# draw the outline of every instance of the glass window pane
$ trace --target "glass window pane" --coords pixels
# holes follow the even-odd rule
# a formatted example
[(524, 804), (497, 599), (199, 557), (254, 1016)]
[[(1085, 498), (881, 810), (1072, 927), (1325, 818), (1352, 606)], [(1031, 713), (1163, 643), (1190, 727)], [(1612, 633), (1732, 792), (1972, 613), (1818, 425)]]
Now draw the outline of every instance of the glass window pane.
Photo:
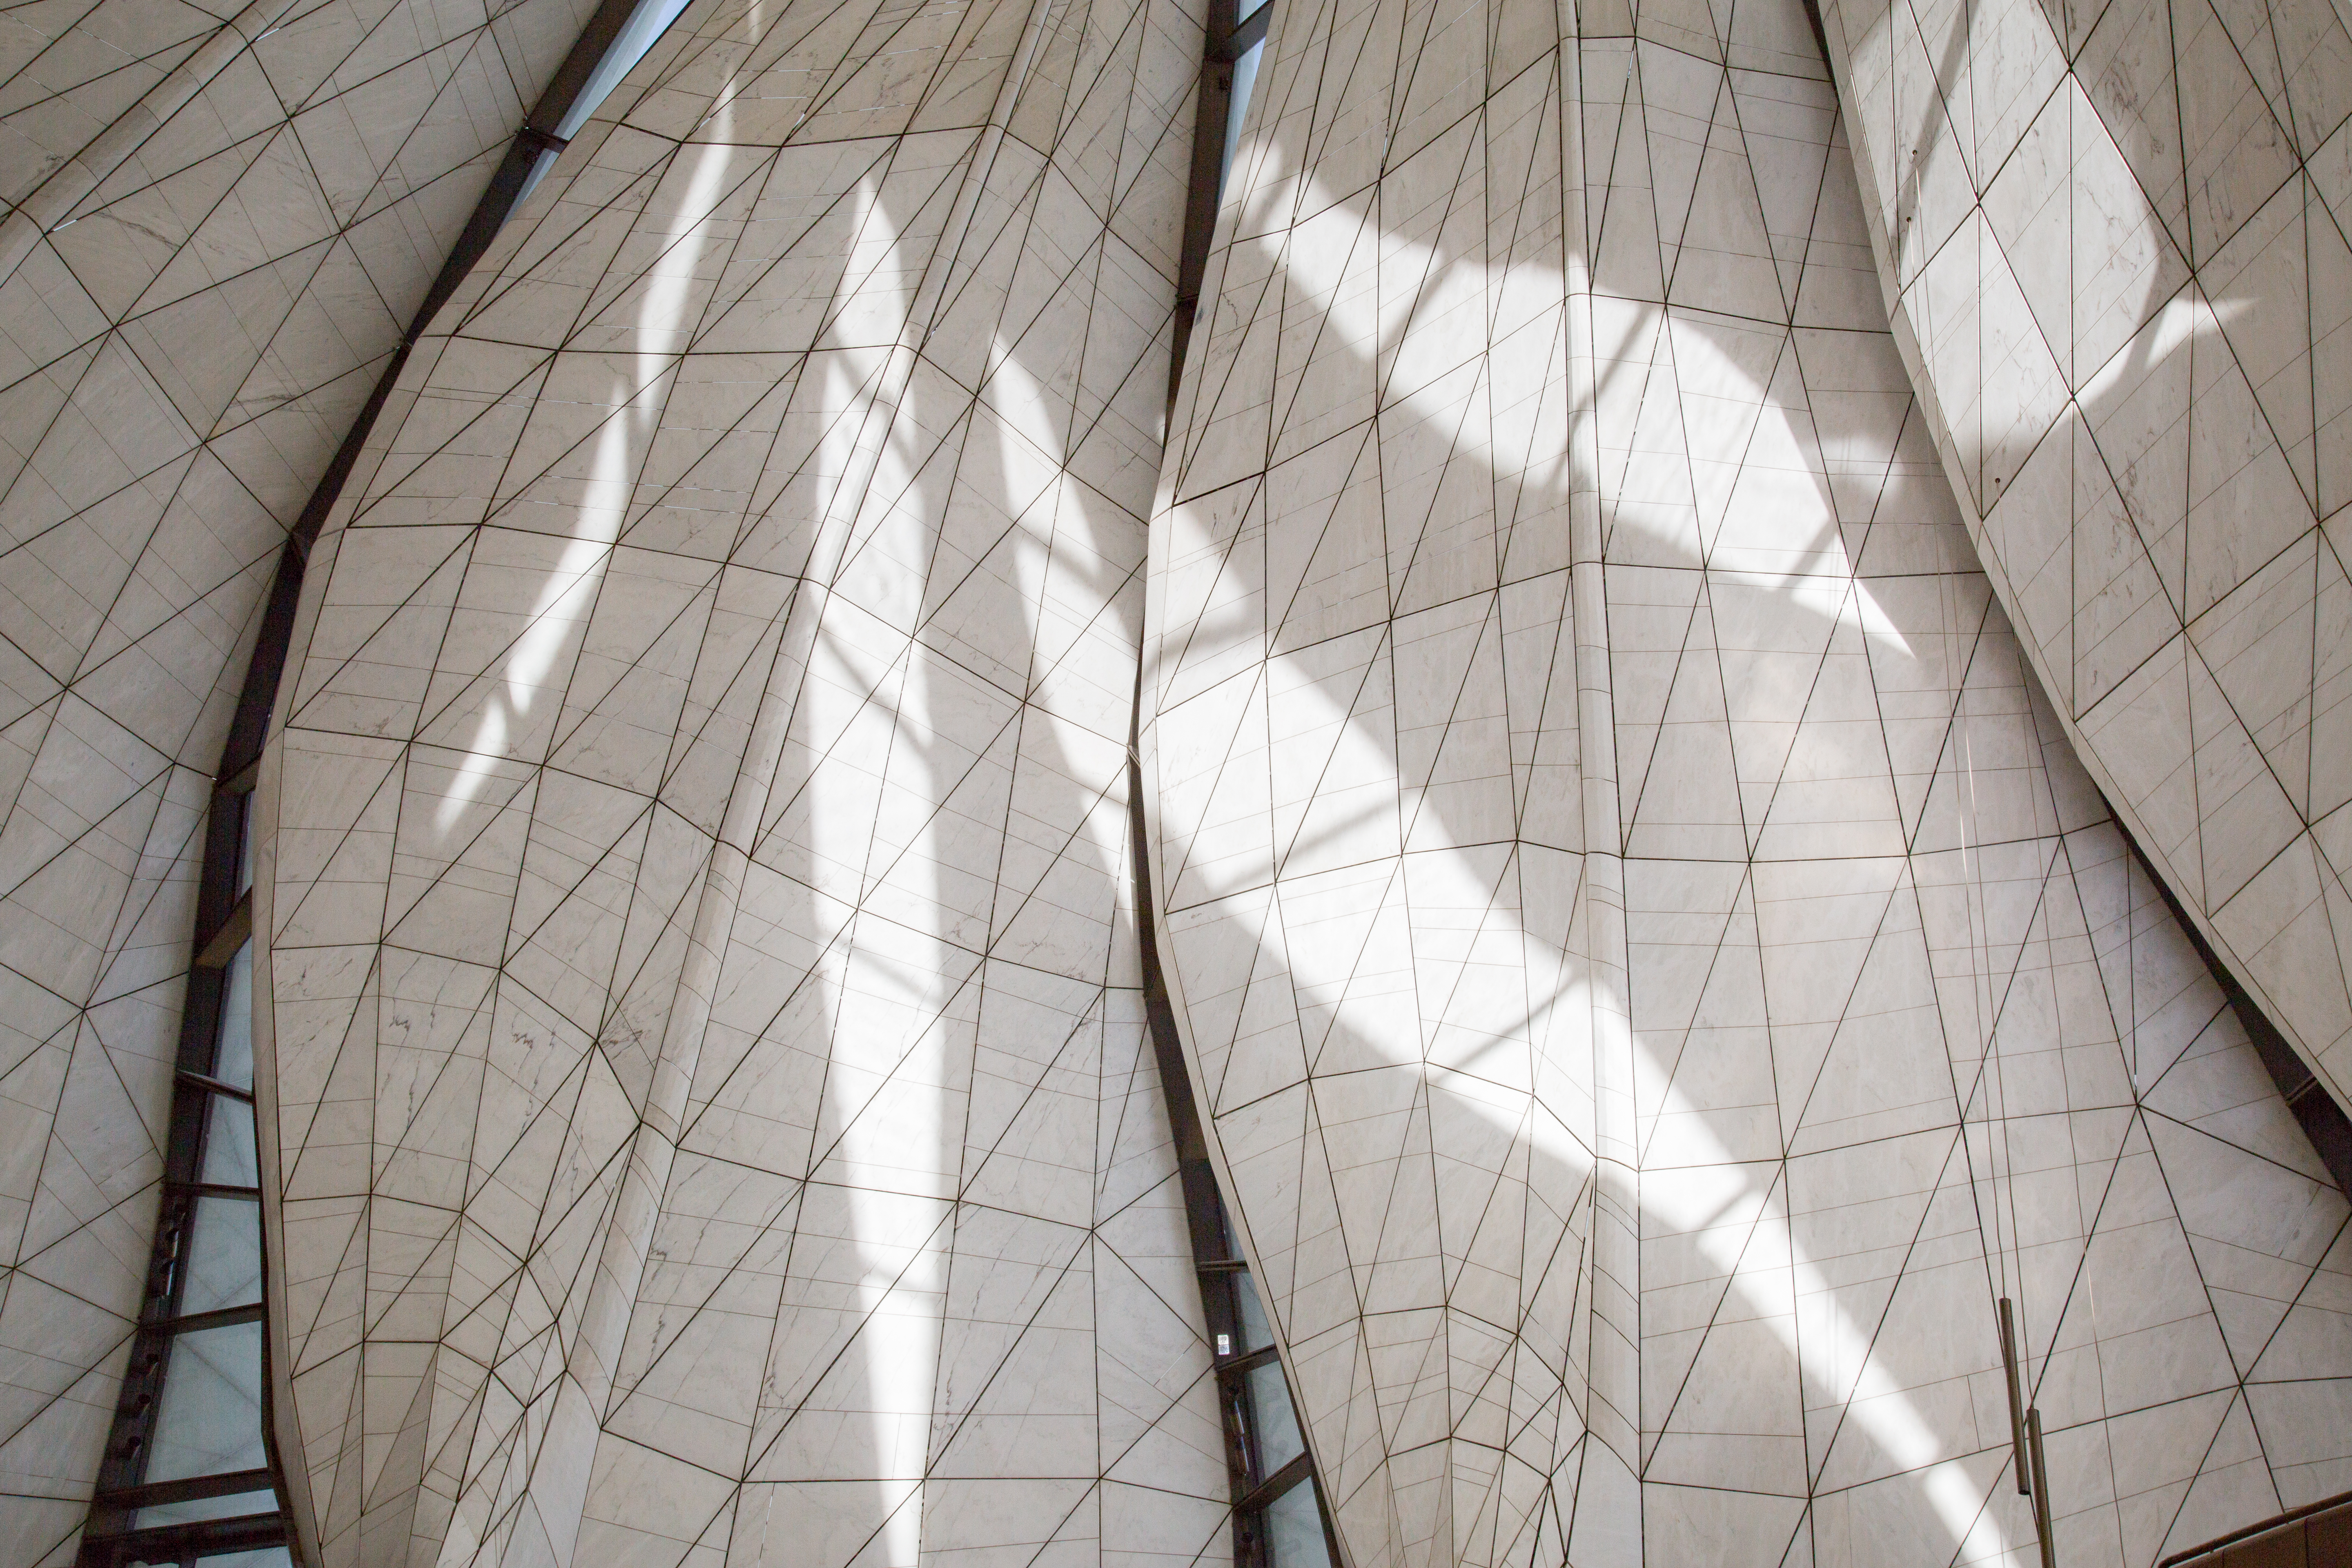
[(205, 1184), (245, 1187), (257, 1187), (258, 1179), (253, 1109), (247, 1104), (215, 1093), (211, 1099), (200, 1177)]
[(1329, 1568), (1328, 1547), (1316, 1499), (1316, 1486), (1311, 1478), (1294, 1486), (1274, 1500), (1265, 1509), (1265, 1534), (1273, 1568)]
[(252, 944), (249, 938), (232, 958), (225, 973), (213, 1077), (240, 1088), (252, 1088), (254, 1066), (252, 1042), (253, 1002), (251, 968)]
[(1274, 1360), (1249, 1370), (1247, 1375), (1262, 1468), (1256, 1479), (1264, 1480), (1304, 1451), (1304, 1442), (1293, 1410), (1281, 1363)]
[(1247, 1271), (1239, 1271), (1232, 1275), (1242, 1342), (1237, 1353), (1246, 1353), (1272, 1345), (1275, 1342), (1262, 1304), (1255, 1289), (1253, 1279)]
[(261, 1244), (257, 1202), (206, 1195), (197, 1200), (183, 1254), (182, 1314), (191, 1314), (256, 1303), (261, 1300)]
[(1246, 20), (1267, 3), (1267, 0), (1239, 0), (1236, 12), (1236, 24)]
[(252, 793), (248, 791), (236, 798), (238, 821), (238, 837), (236, 893), (240, 896), (247, 892), (252, 885), (253, 854), (251, 819)]
[(195, 1559), (195, 1568), (292, 1568), (289, 1548), (281, 1545), (248, 1552), (227, 1554), (209, 1555)]
[(1237, 58), (1233, 68), (1232, 89), (1218, 187), (1221, 199), (1227, 184), (1256, 73), (1264, 53), (1265, 41), (1262, 37)]
[(151, 1482), (261, 1468), (268, 1463), (260, 1419), (263, 1323), (256, 1321), (181, 1334), (172, 1343), (145, 1477)]
[(276, 1492), (270, 1489), (145, 1507), (137, 1510), (133, 1528), (140, 1530), (214, 1520), (252, 1517), (278, 1512), (278, 1503)]
[(555, 129), (555, 135), (567, 142), (576, 135), (604, 100), (620, 83), (684, 9), (688, 0), (642, 0), (607, 49)]

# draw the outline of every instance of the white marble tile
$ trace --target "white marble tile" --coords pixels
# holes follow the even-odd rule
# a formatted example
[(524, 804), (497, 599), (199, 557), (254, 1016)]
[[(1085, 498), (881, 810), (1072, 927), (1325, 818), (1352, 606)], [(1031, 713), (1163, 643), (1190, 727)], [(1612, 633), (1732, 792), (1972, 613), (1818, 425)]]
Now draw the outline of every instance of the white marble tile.
[[(923, 1554), (1192, 1563), (1229, 1551), (1223, 1452), (1134, 967), (1125, 753), (1139, 637), (1156, 915), (1220, 1173), (1267, 1296), (1327, 1491), (1356, 1565), (1573, 1561), (2023, 1561), (1990, 1301), (2019, 1301), (2068, 1559), (2134, 1563), (2343, 1484), (2342, 1210), (2198, 959), (2105, 821), (2103, 787), (2200, 925), (2332, 1083), (2352, 1081), (2343, 677), (2345, 436), (2346, 33), (2326, 6), (1833, 5), (1823, 63), (1796, 5), (1628, 11), (1279, 0), (1162, 458), (1160, 405), (1199, 18), (1175, 4), (916, 12), (884, 48), (867, 14), (698, 10), (638, 68), (418, 347), (312, 564), (262, 809), (292, 1412), (327, 1560), (908, 1563)], [(202, 789), (271, 558), (579, 8), (301, 13), (221, 67), (131, 155), (87, 153), (216, 22), (102, 5), (15, 79), (0, 157), (35, 224), (0, 287), (0, 522), (9, 535), (1, 955), (23, 994), (0, 1073), (0, 1214), (8, 1563), (53, 1556), (76, 1528), (137, 1282)]]
[[(5, 66), (12, 227), (0, 299), (6, 374), (0, 618), (25, 669), (9, 680), (16, 767), (2, 858), (47, 842), (7, 876), (12, 974), (95, 1026), (27, 1022), (82, 1074), (135, 1048), (169, 1059), (201, 835), (202, 781), (215, 764), (278, 550), (499, 153), (581, 23), (577, 5), (535, 0), (490, 16), (482, 7), (266, 6), (236, 20), (195, 7), (101, 5), (24, 27)], [(71, 1547), (110, 1408), (120, 1333), (74, 1352), (79, 1373), (21, 1413), (0, 1489), (43, 1498), (5, 1555), (29, 1563)], [(130, 1135), (154, 1162), (171, 1086), (161, 1071), (115, 1070), (131, 1098), (114, 1110), (107, 1142)], [(73, 1211), (79, 1227), (150, 1229), (152, 1185), (108, 1192), (113, 1152)], [(28, 1092), (13, 1135), (62, 1173), (73, 1131), (56, 1098)], [(136, 1313), (134, 1270), (89, 1281), (92, 1310), (110, 1322)], [(0, 1267), (37, 1268), (42, 1247), (79, 1245), (58, 1232), (9, 1249)], [(104, 714), (121, 735), (103, 742), (79, 709)], [(408, 134), (422, 121), (465, 129), (456, 137)], [(12, 1354), (38, 1349), (0, 1327)]]
[[(1588, 12), (1567, 185), (1561, 271), (1456, 214), (1491, 202), (1492, 172), (1433, 194), (1421, 167), (1444, 137), (1370, 174), (1315, 82), (1341, 10), (1286, 11), (1209, 276), (1215, 330), (1195, 340), (1157, 518), (1145, 634), (1146, 796), (1175, 999), (1228, 1191), (1282, 1334), (1339, 1528), (1358, 1563), (1496, 1562), (1518, 1461), (1581, 1562), (2030, 1561), (2032, 1521), (2012, 1489), (1994, 1300), (2020, 1303), (2034, 1394), (2049, 1412), (2068, 1551), (2147, 1564), (2175, 1526), (2152, 1500), (2198, 1491), (2197, 1518), (2254, 1517), (2284, 1487), (2247, 1446), (2206, 1443), (2255, 1385), (2235, 1349), (2321, 1268), (2313, 1242), (2252, 1214), (2343, 1215), (2192, 948), (2135, 871), (2035, 673), (2054, 665), (2067, 722), (2108, 723), (2137, 771), (2125, 795), (2215, 885), (2243, 879), (2300, 823), (2263, 786), (2310, 710), (2270, 670), (2301, 623), (2266, 584), (2316, 555), (2239, 560), (2231, 526), (2197, 527), (2239, 491), (2189, 476), (2285, 458), (2220, 425), (2192, 451), (2214, 322), (2162, 220), (2098, 210), (2083, 172), (2127, 167), (2039, 6), (1870, 16), (1845, 100), (1869, 130), (1852, 157), (1904, 178), (1854, 199), (1839, 120), (1793, 76), (1751, 81), (1721, 65), (1748, 45), (1696, 12), (1645, 10), (1629, 47)], [(1544, 491), (1475, 399), (1549, 348), (1456, 302), (1567, 290), (1577, 461)], [(1523, 537), (1537, 519), (1573, 552), (1557, 653), (1509, 635)], [(1812, 266), (1858, 260), (1887, 220), (1907, 338), (1865, 289), (1805, 317)], [(1485, 1423), (1487, 1402), (1559, 1415), (1539, 1459)], [(1554, 828), (1498, 768), (1551, 745)], [(1491, 1235), (1539, 1211), (1591, 1247), (1568, 1258)], [(1377, 414), (1344, 363), (1287, 373), (1274, 335), (1381, 372)], [(1373, 300), (1339, 283), (1370, 224), (1384, 247)], [(2207, 641), (2268, 703), (2215, 706)], [(1412, 112), (1375, 71), (1347, 114)], [(1510, 111), (1499, 87), (1454, 134), (1466, 147)], [(1514, 515), (1456, 476), (1510, 471)], [(1425, 551), (1450, 561), (1444, 603), (1418, 596)], [(2185, 605), (2226, 580), (2222, 607), (2184, 637)], [(1536, 679), (1576, 682), (1577, 704), (1517, 696)], [(1417, 334), (1425, 317), (1461, 322), (1443, 355)], [(2030, 658), (1994, 594), (2029, 605)], [(1919, 343), (1925, 399), (1896, 366)], [(1581, 860), (1538, 859), (1552, 833)]]
[[(2305, 985), (2257, 979), (2292, 918), (2276, 900), (2221, 913), (2256, 871), (2346, 795), (2337, 747), (2305, 732), (2325, 678), (2254, 629), (2315, 589), (2289, 586), (2318, 521), (2334, 510), (2336, 389), (2326, 353), (2344, 310), (2340, 110), (2318, 81), (2347, 39), (2329, 8), (2126, 0), (2093, 12), (2015, 10), (2011, 59), (2071, 59), (2032, 129), (1998, 167), (1986, 169), (1979, 211), (2000, 246), (1964, 264), (1968, 214), (1953, 244), (1919, 249), (1916, 238), (1936, 168), (1979, 152), (1984, 127), (1874, 113), (1891, 71), (1899, 98), (1919, 19), (1872, 3), (1841, 12), (1831, 51), (1855, 120), (1867, 217), (1900, 295), (1896, 311), (1937, 437), (1958, 460), (1972, 531), (2068, 734), (2200, 927), (2315, 1068), (2332, 1076), (2342, 978)], [(2121, 689), (2181, 665), (2169, 626), (2190, 626), (2213, 673), (2245, 711), (2206, 719), (2193, 691), (2179, 696), (2179, 724), (2116, 723)], [(2051, 571), (2050, 501), (2006, 506), (1997, 482), (2007, 471), (2054, 496), (2053, 438), (2071, 444), (2075, 490), (2072, 593)], [(2017, 394), (2009, 317), (2021, 292), (2077, 395), (2074, 406)], [(2031, 470), (2015, 470), (2002, 444), (2042, 450)], [(2146, 690), (2123, 700), (2147, 714)]]
[[(330, 1561), (358, 1560), (383, 1529), (450, 1561), (855, 1559), (1108, 1550), (1108, 1476), (1145, 1466), (1157, 1503), (1121, 1495), (1118, 1551), (1146, 1553), (1139, 1520), (1165, 1515), (1216, 1556), (1228, 1486), (1164, 1113), (1141, 1037), (1128, 878), (1126, 725), (1155, 429), (1107, 419), (1130, 384), (1163, 385), (1172, 258), (1128, 249), (1119, 222), (1181, 200), (1175, 169), (1152, 164), (1112, 188), (1092, 166), (1100, 142), (1181, 138), (1187, 66), (1142, 38), (1198, 26), (1171, 6), (1091, 13), (992, 111), (1029, 20), (997, 7), (978, 33), (899, 43), (883, 83), (877, 38), (786, 47), (811, 17), (738, 5), (692, 14), (614, 95), (417, 351), (316, 556), (294, 660), (299, 692), (265, 764), (285, 1177), (320, 1222), (289, 1231), (298, 1419)], [(835, 83), (835, 109), (803, 127), (737, 95), (772, 58)], [(358, 1244), (371, 1259), (366, 1314), (336, 1310), (335, 1255)], [(393, 1366), (386, 1334), (431, 1348), (431, 1369)], [(992, 111), (1039, 139), (996, 143)], [(342, 1479), (355, 1441), (370, 1479)]]

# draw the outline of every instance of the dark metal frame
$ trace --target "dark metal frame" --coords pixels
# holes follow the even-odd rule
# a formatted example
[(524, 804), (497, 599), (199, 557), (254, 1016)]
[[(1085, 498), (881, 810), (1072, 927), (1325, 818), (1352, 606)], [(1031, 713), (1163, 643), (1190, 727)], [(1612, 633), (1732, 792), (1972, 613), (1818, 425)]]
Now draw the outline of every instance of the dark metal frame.
[[(1137, 926), (1149, 1031), (1177, 1153), (1197, 1279), (1212, 1345), (1232, 1496), (1234, 1568), (1273, 1568), (1266, 1510), (1297, 1485), (1312, 1487), (1330, 1568), (1346, 1563), (1326, 1493), (1317, 1478), (1310, 1447), (1268, 1473), (1264, 1465), (1263, 1425), (1251, 1387), (1250, 1373), (1280, 1359), (1276, 1344), (1248, 1349), (1240, 1308), (1248, 1272), (1217, 1185), (1158, 951), (1138, 745), (1143, 692), (1139, 665), (1129, 742), (1129, 815)], [(1240, 0), (1210, 0), (1174, 315), (1167, 402), (1171, 426), (1221, 204), (1235, 68), (1243, 55), (1267, 37), (1275, 0), (1258, 0), (1248, 17), (1239, 16)]]
[(2165, 1558), (2158, 1568), (2183, 1568), (2202, 1563), (2212, 1568), (2336, 1568), (2352, 1560), (2352, 1491), (2324, 1498)]
[(2340, 1189), (2352, 1198), (2352, 1121), (2259, 1005), (2213, 950), (2164, 879), (2150, 863), (2121, 816), (2110, 808), (2109, 814), (2137, 867), (2157, 891), (2221, 988), (2268, 1074), (2321, 1162)]
[[(199, 1198), (222, 1195), (262, 1204), (261, 1189), (209, 1185), (199, 1180), (213, 1100), (223, 1096), (251, 1108), (253, 1092), (215, 1076), (229, 965), (252, 935), (252, 899), (243, 881), (251, 791), (285, 664), (308, 557), (415, 345), (565, 141), (556, 128), (643, 0), (604, 0), (509, 146), (449, 256), (291, 531), (282, 552), (212, 789), (165, 1159), (164, 1194), (142, 1311), (79, 1553), (77, 1568), (193, 1563), (205, 1556), (278, 1547), (300, 1555), (271, 1407), (275, 1384), (268, 1335), (262, 1336), (261, 1426), (268, 1468), (152, 1484), (144, 1473), (173, 1340), (184, 1332), (266, 1320), (268, 1261), (264, 1247), (262, 1301), (221, 1311), (183, 1314), (184, 1254)], [(1137, 907), (1150, 1030), (1176, 1144), (1198, 1279), (1212, 1343), (1225, 1347), (1215, 1370), (1232, 1490), (1236, 1568), (1272, 1568), (1265, 1510), (1298, 1484), (1312, 1486), (1330, 1564), (1346, 1561), (1308, 1451), (1266, 1474), (1249, 1373), (1279, 1358), (1273, 1345), (1230, 1353), (1243, 1340), (1240, 1294), (1246, 1273), (1215, 1182), (1157, 954), (1139, 776), (1130, 757)], [(1272, 0), (1239, 19), (1237, 0), (1211, 0), (1176, 310), (1169, 395), (1172, 407), (1215, 226), (1235, 62), (1267, 34)], [(270, 1513), (135, 1530), (141, 1507), (268, 1489), (277, 1495)]]
[[(245, 722), (255, 683), (250, 668), (209, 811), (186, 998), (184, 1005), (164, 1162), (163, 1190), (142, 1307), (79, 1553), (80, 1568), (189, 1560), (198, 1552), (256, 1550), (288, 1542), (282, 1468), (268, 1414), (268, 1342), (262, 1334), (261, 1434), (268, 1462), (266, 1468), (151, 1484), (145, 1473), (173, 1343), (183, 1334), (265, 1320), (267, 1258), (262, 1298), (248, 1305), (193, 1314), (182, 1311), (190, 1243), (199, 1199), (224, 1196), (255, 1205), (256, 1247), (260, 1248), (259, 1187), (224, 1186), (202, 1182), (207, 1131), (216, 1098), (251, 1109), (253, 1091), (216, 1077), (228, 967), (250, 937), (250, 892), (239, 886), (254, 768), (238, 751), (245, 735), (261, 726)], [(277, 1506), (267, 1514), (135, 1530), (140, 1508), (266, 1489), (277, 1493)]]
[(1268, 1473), (1262, 1464), (1261, 1422), (1250, 1387), (1250, 1373), (1279, 1359), (1276, 1344), (1247, 1349), (1239, 1297), (1249, 1267), (1235, 1240), (1215, 1178), (1157, 949), (1140, 767), (1130, 741), (1129, 815), (1139, 944), (1150, 1037), (1175, 1145), (1195, 1268), (1214, 1364), (1233, 1502), (1234, 1568), (1272, 1568), (1265, 1512), (1276, 1500), (1301, 1483), (1314, 1488), (1330, 1568), (1343, 1568), (1344, 1559), (1327, 1497), (1317, 1479), (1310, 1448)]
[[(146, 1482), (145, 1472), (174, 1339), (185, 1332), (266, 1320), (269, 1263), (262, 1245), (263, 1299), (248, 1306), (194, 1315), (182, 1314), (185, 1254), (199, 1198), (220, 1195), (263, 1204), (261, 1189), (207, 1185), (199, 1180), (213, 1100), (224, 1097), (251, 1107), (253, 1092), (215, 1077), (228, 968), (251, 934), (251, 893), (243, 886), (248, 808), (310, 553), (415, 345), (487, 249), (541, 169), (567, 143), (554, 131), (643, 0), (604, 0), (509, 145), (441, 270), (286, 540), (212, 789), (164, 1161), (163, 1194), (142, 1310), (77, 1562), (78, 1568), (194, 1563), (201, 1556), (282, 1547), (300, 1557), (270, 1403), (274, 1387), (270, 1336), (262, 1334), (261, 1422), (268, 1468), (160, 1483)], [(141, 1507), (265, 1489), (277, 1493), (277, 1508), (265, 1514), (136, 1530)]]
[(1200, 81), (1187, 207), (1180, 262), (1167, 403), (1172, 415), (1221, 202), (1225, 142), (1236, 61), (1267, 35), (1275, 0), (1261, 0), (1247, 19), (1238, 18), (1239, 0), (1209, 0), (1203, 67)]

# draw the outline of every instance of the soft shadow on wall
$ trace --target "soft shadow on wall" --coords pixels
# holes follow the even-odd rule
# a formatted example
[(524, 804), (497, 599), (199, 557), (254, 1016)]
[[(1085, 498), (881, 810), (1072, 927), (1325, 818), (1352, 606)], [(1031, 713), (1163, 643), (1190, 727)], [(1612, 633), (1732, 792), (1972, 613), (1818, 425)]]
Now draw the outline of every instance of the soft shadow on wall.
[(2342, 1462), (2344, 1202), (2271, 1087), (2221, 992), (2108, 821), (1990, 598), (1887, 331), (1830, 86), (1796, 6), (1653, 7), (1564, 41), (1550, 11), (1297, 7), (1277, 16), (1181, 395), (1156, 531), (1147, 639), (1147, 758), (1165, 953), (1214, 1138), (1354, 1561), (1585, 1561), (2028, 1559), (2035, 1527), (2012, 1482), (1994, 1300), (2018, 1304), (2031, 1395), (2044, 1411), (2062, 1556), (2140, 1563), (2310, 1494)]
[(851, 12), (751, 3), (692, 11), (545, 180), (420, 349), (320, 547), (285, 726), (264, 766), (267, 884), (293, 1396), (331, 1554), (406, 1536), (411, 1555), (556, 1562), (628, 1551), (887, 1558), (1032, 1541), (1041, 1522), (1078, 1551), (1223, 1536), (1228, 1482), (1165, 1121), (1143, 1039), (1133, 934), (1123, 914), (1126, 730), (1198, 20), (1165, 5)]

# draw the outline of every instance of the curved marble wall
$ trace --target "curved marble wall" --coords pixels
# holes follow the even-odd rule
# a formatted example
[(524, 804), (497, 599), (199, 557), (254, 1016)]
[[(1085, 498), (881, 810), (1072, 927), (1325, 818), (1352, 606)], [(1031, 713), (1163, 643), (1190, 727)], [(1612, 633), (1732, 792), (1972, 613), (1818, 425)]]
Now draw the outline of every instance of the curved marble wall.
[(518, 126), (593, 8), (583, 0), (418, 5), (406, 0), (257, 0), (247, 6), (102, 0), (10, 11), (0, 33), (0, 1563), (69, 1562), (114, 1406), (152, 1242), (208, 786), (280, 547)]
[(2032, 1562), (2033, 1521), (2012, 1484), (1995, 1300), (2017, 1302), (2031, 1392), (2046, 1417), (2060, 1561), (2148, 1565), (2168, 1552), (2352, 1483), (2352, 1246), (2346, 1208), (2158, 891), (2137, 873), (1980, 570), (1885, 314), (1836, 97), (1799, 3), (1615, 7), (1281, 0), (1212, 258), (1153, 522), (1145, 647), (1146, 802), (1169, 976), (1222, 1174), (1277, 1326), (1352, 1564)]
[(1228, 1478), (1173, 1152), (1143, 1021), (1128, 875), (1127, 742), (1202, 17), (1165, 0), (968, 6), (699, 0), (606, 102), (419, 344), (313, 557), (257, 804), (271, 1041), (265, 1166), (280, 1190), (285, 1452), (308, 1473), (324, 1563), (877, 1563), (1010, 1550), (1093, 1562), (1214, 1559), (1227, 1551)]
[(1970, 529), (2072, 741), (2169, 886), (2341, 1104), (2352, 1102), (2352, 710), (2344, 706), (2352, 663), (2352, 590), (2343, 564), (2352, 480), (2352, 37), (2333, 5), (2193, 0), (1933, 7), (1832, 1), (1822, 14), (1854, 121), (1864, 212)]

